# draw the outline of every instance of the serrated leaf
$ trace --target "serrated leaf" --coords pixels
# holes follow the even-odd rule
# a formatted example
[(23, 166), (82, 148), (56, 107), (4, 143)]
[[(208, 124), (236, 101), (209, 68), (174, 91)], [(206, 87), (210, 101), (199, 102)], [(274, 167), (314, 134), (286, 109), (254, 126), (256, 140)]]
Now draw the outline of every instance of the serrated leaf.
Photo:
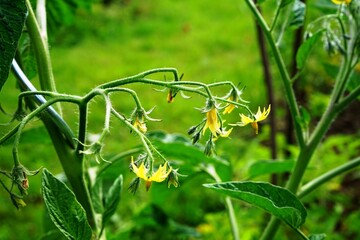
[(90, 239), (92, 235), (92, 231), (89, 224), (88, 224), (85, 211), (80, 204), (76, 199), (72, 191), (62, 182), (53, 176), (48, 170), (44, 169), (42, 176), (42, 191), (44, 199), (45, 204), (49, 213), (51, 219), (60, 231), (64, 234), (67, 239)]
[(26, 17), (27, 9), (24, 0), (2, 0), (0, 3), (0, 67), (0, 92), (6, 80), (7, 80), (12, 61), (15, 55), (19, 39), (21, 35)]
[(294, 160), (260, 160), (262, 161), (257, 161), (251, 165), (248, 172), (249, 172), (250, 178), (254, 178), (263, 175), (265, 175), (277, 173), (289, 172), (292, 170), (295, 163)]
[(305, 3), (304, 3), (299, 0), (295, 0), (292, 10), (290, 18), (289, 25), (290, 27), (295, 28), (301, 27), (304, 23), (306, 11), (306, 7)]
[(104, 201), (104, 212), (102, 218), (102, 222), (103, 226), (104, 226), (115, 212), (118, 205), (120, 201), (122, 187), (123, 181), (122, 175), (121, 175), (116, 179), (115, 180), (105, 196)]
[(312, 49), (316, 42), (320, 39), (323, 32), (323, 30), (321, 30), (312, 35), (312, 36), (305, 41), (303, 43), (298, 50), (296, 56), (296, 60), (298, 70), (303, 68), (308, 57)]
[(293, 228), (299, 228), (305, 221), (307, 213), (303, 205), (294, 194), (287, 190), (278, 186), (263, 182), (253, 182), (249, 181), (247, 182), (227, 182), (211, 184), (204, 184), (204, 186), (237, 199), (241, 200), (258, 207), (266, 211), (279, 218)]
[(326, 234), (322, 233), (323, 234), (313, 234), (309, 236), (309, 240), (322, 240), (326, 238)]

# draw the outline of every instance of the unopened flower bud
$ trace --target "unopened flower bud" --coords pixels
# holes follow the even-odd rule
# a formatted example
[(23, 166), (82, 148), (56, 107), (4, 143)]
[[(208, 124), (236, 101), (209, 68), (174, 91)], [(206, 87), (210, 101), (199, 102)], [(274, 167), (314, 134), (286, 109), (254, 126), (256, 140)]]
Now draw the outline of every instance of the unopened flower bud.
[(188, 134), (191, 135), (196, 131), (197, 127), (198, 126), (194, 126), (190, 127), (190, 129), (188, 130)]
[(198, 132), (194, 134), (192, 138), (193, 141), (191, 142), (194, 144), (198, 142), (200, 138), (201, 134), (201, 132)]
[(128, 190), (131, 194), (135, 195), (139, 186), (140, 180), (140, 178), (138, 177), (134, 179), (133, 179), (130, 184), (128, 188)]
[(172, 185), (177, 188), (179, 186), (178, 175), (177, 170), (173, 169), (168, 176), (167, 181), (168, 187), (169, 189), (171, 185)]
[(206, 156), (210, 156), (214, 154), (215, 152), (215, 145), (211, 138), (206, 142), (206, 143), (204, 151), (204, 153)]
[(18, 196), (14, 194), (11, 194), (10, 197), (13, 204), (17, 209), (21, 208), (26, 206), (26, 204), (21, 197)]

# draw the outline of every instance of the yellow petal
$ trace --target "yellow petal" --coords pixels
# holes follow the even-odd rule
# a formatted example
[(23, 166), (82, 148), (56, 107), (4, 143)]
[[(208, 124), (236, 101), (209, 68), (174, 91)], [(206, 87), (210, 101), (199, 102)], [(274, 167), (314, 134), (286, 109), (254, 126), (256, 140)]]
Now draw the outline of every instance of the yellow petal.
[(223, 130), (220, 134), (221, 137), (228, 137), (231, 133), (233, 129), (232, 127), (231, 129), (227, 131), (225, 130)]
[(229, 114), (235, 109), (235, 105), (234, 104), (230, 104), (224, 109), (223, 114)]
[(133, 171), (137, 176), (138, 177), (143, 179), (146, 180), (148, 179), (147, 174), (148, 170), (145, 167), (144, 163), (142, 162), (139, 168), (134, 164), (133, 158), (132, 157), (132, 161), (131, 163)]
[(254, 120), (250, 118), (243, 114), (240, 114), (241, 120), (240, 125), (243, 126), (244, 126), (250, 123), (254, 122)]
[(171, 167), (167, 172), (166, 170), (167, 166), (166, 162), (163, 166), (160, 165), (157, 171), (154, 173), (152, 175), (148, 180), (148, 181), (161, 182), (165, 180), (170, 173), (172, 169)]
[(346, 3), (347, 4), (351, 3), (351, 0), (332, 0), (333, 3), (338, 4)]
[(204, 134), (206, 129), (209, 128), (213, 135), (216, 136), (218, 131), (220, 127), (220, 124), (217, 117), (217, 112), (216, 108), (212, 108), (211, 110), (206, 113), (206, 117), (207, 117), (206, 123), (203, 130), (203, 134)]
[(140, 121), (137, 117), (133, 125), (133, 126), (139, 130), (143, 133), (146, 133), (147, 132), (147, 128), (145, 123), (143, 119)]
[(268, 109), (265, 109), (264, 107), (263, 112), (260, 111), (260, 107), (259, 106), (258, 111), (255, 116), (256, 122), (262, 121), (267, 118), (267, 117), (269, 114), (271, 109), (271, 105), (269, 105)]

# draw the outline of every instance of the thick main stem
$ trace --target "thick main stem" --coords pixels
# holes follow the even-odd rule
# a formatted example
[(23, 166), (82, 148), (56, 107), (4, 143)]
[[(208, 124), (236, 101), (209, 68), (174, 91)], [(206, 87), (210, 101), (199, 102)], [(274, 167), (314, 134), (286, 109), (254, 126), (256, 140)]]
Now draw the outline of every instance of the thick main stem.
[[(26, 22), (26, 26), (28, 30), (29, 35), (31, 39), (32, 47), (33, 45), (37, 64), (39, 77), (41, 89), (48, 91), (56, 92), (56, 88), (55, 83), (52, 67), (50, 55), (47, 41), (46, 37), (43, 37), (41, 33), (44, 32), (40, 28), (36, 19), (36, 17), (29, 0), (26, 0), (26, 4), (29, 12)], [(60, 110), (60, 104), (57, 105), (58, 110)], [(43, 18), (46, 16), (40, 16)]]
[(261, 14), (258, 10), (255, 4), (252, 0), (247, 0), (245, 1), (254, 15), (266, 38), (267, 39), (280, 73), (282, 82), (285, 90), (285, 93), (293, 119), (297, 140), (300, 147), (304, 145), (304, 141), (302, 131), (300, 124), (295, 120), (300, 117), (299, 111), (294, 91), (292, 87), (291, 79), (287, 70), (283, 59), (279, 49), (276, 44), (272, 36), (271, 31), (263, 18)]

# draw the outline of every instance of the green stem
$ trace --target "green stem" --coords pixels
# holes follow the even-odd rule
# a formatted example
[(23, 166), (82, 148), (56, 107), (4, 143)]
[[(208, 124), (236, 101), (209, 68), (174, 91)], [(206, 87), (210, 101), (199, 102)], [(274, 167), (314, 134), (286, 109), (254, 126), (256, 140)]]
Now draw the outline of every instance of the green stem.
[(278, 68), (280, 73), (283, 85), (285, 90), (285, 94), (288, 102), (291, 114), (292, 115), (297, 139), (299, 145), (301, 148), (305, 144), (301, 126), (298, 121), (295, 120), (300, 117), (300, 115), (294, 91), (292, 87), (292, 82), (281, 54), (279, 49), (276, 44), (273, 38), (270, 30), (261, 14), (252, 0), (245, 0), (250, 9), (258, 22), (259, 25), (263, 31), (265, 36), (267, 39), (271, 49)]
[(225, 202), (229, 217), (229, 219), (231, 227), (233, 238), (235, 240), (240, 240), (238, 226), (234, 210), (230, 197), (225, 197)]
[[(38, 71), (41, 88), (43, 90), (49, 91), (56, 92), (56, 90), (52, 67), (49, 50), (47, 42), (42, 36), (40, 28), (38, 24), (33, 10), (31, 6), (30, 0), (26, 0), (26, 4), (28, 9), (29, 14), (26, 21), (26, 25), (33, 45), (38, 68)], [(60, 111), (60, 104), (57, 105)]]
[[(229, 219), (233, 237), (234, 240), (240, 240), (238, 225), (236, 218), (235, 213), (231, 200), (231, 198), (227, 196), (226, 198), (225, 196), (225, 202), (226, 208), (228, 212)], [(217, 174), (216, 170), (213, 166), (209, 165), (210, 166), (204, 167), (204, 171), (210, 175), (217, 183), (221, 183), (222, 181), (218, 174)]]
[(307, 195), (325, 183), (330, 181), (332, 179), (346, 172), (355, 168), (356, 167), (360, 166), (360, 157), (357, 158), (346, 163), (331, 170), (331, 171), (327, 172), (320, 176), (307, 183), (307, 184), (303, 186), (298, 194), (298, 197), (301, 198)]
[(309, 238), (299, 229), (294, 229), (296, 233), (297, 232), (300, 237), (305, 240), (309, 240)]
[(278, 18), (279, 17), (281, 8), (282, 8), (280, 3), (278, 3), (276, 8), (275, 15), (271, 24), (270, 31), (271, 32), (273, 31), (276, 25)]
[(150, 173), (151, 172), (153, 168), (153, 164), (154, 160), (153, 154), (148, 144), (148, 142), (150, 142), (142, 132), (141, 132), (135, 127), (126, 119), (114, 109), (112, 108), (111, 110), (115, 117), (119, 119), (133, 131), (137, 134), (141, 141), (150, 160), (149, 169)]

